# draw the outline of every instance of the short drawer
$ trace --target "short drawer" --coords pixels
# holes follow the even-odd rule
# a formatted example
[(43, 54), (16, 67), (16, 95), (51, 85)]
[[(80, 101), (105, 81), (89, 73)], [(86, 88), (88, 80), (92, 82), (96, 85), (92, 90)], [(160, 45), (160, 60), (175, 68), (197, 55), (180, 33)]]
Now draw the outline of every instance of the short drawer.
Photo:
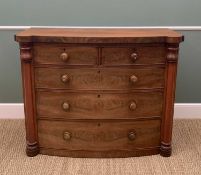
[(164, 80), (165, 68), (137, 68), (133, 69), (129, 68), (128, 69), (118, 68), (119, 69), (111, 68), (102, 68), (96, 69), (90, 68), (92, 69), (86, 68), (75, 69), (55, 68), (35, 68), (35, 83), (36, 88), (47, 88), (70, 89), (112, 89), (139, 89), (160, 88), (164, 88)]
[(110, 47), (102, 48), (102, 64), (105, 65), (111, 66), (112, 65), (144, 65), (161, 64), (165, 64), (166, 53), (166, 49), (164, 46), (150, 47), (143, 47), (137, 46), (139, 47), (128, 47), (130, 48), (124, 47), (116, 47), (114, 48)]
[(89, 47), (71, 47), (63, 45), (56, 45), (48, 44), (50, 45), (40, 44), (36, 44), (38, 45), (34, 45), (34, 63), (37, 64), (47, 64), (66, 65), (94, 65), (97, 63), (98, 55), (98, 50), (97, 48)]
[(161, 116), (162, 112), (163, 92), (121, 92), (123, 93), (115, 92), (111, 93), (105, 92), (75, 92), (53, 91), (55, 92), (47, 91), (37, 91), (36, 96), (37, 114), (39, 118), (42, 117), (54, 118), (77, 119), (97, 119), (101, 118), (106, 119), (113, 119), (122, 118), (120, 119), (129, 118), (137, 118), (144, 117)]
[(85, 151), (83, 150), (95, 151), (130, 150), (134, 150), (138, 148), (147, 148), (160, 146), (160, 120), (134, 121), (123, 121), (119, 122), (114, 120), (114, 121), (78, 121), (74, 122), (66, 121), (54, 121), (38, 120), (38, 133), (39, 143), (40, 147), (45, 148), (75, 150)]

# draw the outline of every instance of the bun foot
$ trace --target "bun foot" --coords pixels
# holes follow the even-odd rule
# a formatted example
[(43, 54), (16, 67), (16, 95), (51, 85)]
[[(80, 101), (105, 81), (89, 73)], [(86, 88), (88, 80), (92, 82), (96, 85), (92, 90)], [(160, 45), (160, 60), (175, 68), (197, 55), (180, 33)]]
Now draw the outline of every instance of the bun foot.
[(170, 144), (161, 143), (160, 154), (161, 156), (166, 157), (170, 157), (172, 152), (172, 149)]
[(26, 152), (27, 156), (32, 157), (36, 156), (39, 152), (39, 148), (37, 143), (28, 143), (26, 147)]

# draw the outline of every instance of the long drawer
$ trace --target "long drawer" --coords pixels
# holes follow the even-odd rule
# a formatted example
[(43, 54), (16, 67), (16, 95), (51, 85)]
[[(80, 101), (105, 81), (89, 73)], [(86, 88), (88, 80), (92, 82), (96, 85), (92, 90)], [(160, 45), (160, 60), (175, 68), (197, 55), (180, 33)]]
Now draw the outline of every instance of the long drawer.
[(45, 148), (75, 150), (79, 151), (80, 150), (101, 151), (124, 150), (129, 151), (139, 148), (142, 150), (144, 148), (156, 147), (160, 145), (160, 120), (133, 121), (103, 121), (100, 120), (96, 121), (78, 121), (74, 122), (66, 121), (56, 121), (38, 120), (38, 133), (39, 143), (40, 147)]
[(36, 97), (37, 113), (38, 117), (58, 118), (73, 119), (99, 119), (104, 118), (108, 119), (129, 118), (137, 118), (144, 117), (161, 116), (162, 112), (163, 92), (124, 92), (120, 93), (119, 91), (111, 93), (107, 92), (98, 91), (92, 92), (86, 92), (74, 91), (76, 92), (56, 91), (53, 92), (49, 91), (36, 91)]
[(92, 69), (86, 68), (75, 69), (69, 68), (56, 68), (53, 67), (49, 68), (35, 68), (35, 86), (38, 88), (47, 88), (70, 89), (111, 89), (134, 89), (145, 88), (143, 89), (152, 88), (164, 88), (164, 76), (165, 72), (164, 68), (159, 67), (139, 68), (132, 69), (130, 68), (121, 68), (117, 69), (113, 68), (90, 68)]

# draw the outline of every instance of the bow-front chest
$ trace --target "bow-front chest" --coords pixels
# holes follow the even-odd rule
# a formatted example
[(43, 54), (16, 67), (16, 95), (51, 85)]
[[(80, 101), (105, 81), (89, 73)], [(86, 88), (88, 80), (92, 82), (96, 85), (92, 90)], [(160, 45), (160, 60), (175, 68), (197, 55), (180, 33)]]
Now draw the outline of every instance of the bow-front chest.
[(21, 32), (16, 35), (14, 40), (19, 41), (23, 84), (27, 148), (26, 147), (27, 156), (36, 156), (38, 153), (50, 155), (77, 157), (120, 157), (139, 156), (155, 154), (159, 153), (163, 156), (170, 156), (171, 152), (171, 146), (173, 115), (174, 96), (175, 92), (177, 63), (178, 59), (179, 43), (183, 41), (183, 36), (173, 31), (166, 29), (85, 29), (30, 29)]

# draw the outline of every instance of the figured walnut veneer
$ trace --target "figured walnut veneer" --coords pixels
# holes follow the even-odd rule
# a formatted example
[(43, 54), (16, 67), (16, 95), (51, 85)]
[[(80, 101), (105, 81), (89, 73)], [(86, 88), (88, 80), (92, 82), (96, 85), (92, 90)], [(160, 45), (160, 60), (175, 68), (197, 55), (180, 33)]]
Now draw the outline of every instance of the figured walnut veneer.
[(184, 37), (176, 32), (166, 29), (145, 29), (141, 30), (127, 29), (30, 29), (19, 33), (15, 36), (15, 40), (20, 43), (20, 51), (25, 109), (26, 138), (27, 142), (26, 152), (28, 156), (36, 156), (38, 153), (50, 155), (77, 157), (124, 157), (150, 155), (159, 153), (163, 156), (171, 156), (171, 146), (174, 102), (176, 82), (176, 76), (179, 47), (179, 43), (183, 41)]

